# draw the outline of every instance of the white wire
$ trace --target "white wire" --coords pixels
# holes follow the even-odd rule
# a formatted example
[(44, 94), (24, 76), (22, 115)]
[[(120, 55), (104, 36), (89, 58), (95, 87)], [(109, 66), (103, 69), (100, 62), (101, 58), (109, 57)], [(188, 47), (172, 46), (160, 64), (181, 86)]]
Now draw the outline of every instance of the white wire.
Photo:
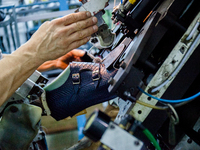
[(187, 41), (191, 39), (199, 25), (200, 25), (200, 19), (199, 19), (194, 27), (186, 39)]
[(167, 84), (177, 73), (181, 68), (190, 54), (194, 47), (196, 45), (200, 38), (200, 34), (198, 34), (197, 38), (195, 40), (192, 44), (191, 46), (184, 57), (179, 65), (172, 74), (171, 74), (167, 80), (160, 85), (150, 91), (153, 93), (157, 91)]
[(172, 111), (175, 117), (174, 120), (175, 118), (174, 123), (175, 125), (179, 123), (179, 117), (176, 111), (172, 105), (171, 104), (167, 104), (168, 106)]

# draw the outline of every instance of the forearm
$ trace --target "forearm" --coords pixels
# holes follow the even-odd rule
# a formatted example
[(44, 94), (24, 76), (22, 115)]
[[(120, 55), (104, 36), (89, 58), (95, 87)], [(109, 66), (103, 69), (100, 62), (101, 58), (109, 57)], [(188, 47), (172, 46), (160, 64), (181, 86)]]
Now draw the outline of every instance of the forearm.
[(46, 61), (56, 59), (64, 55), (68, 52), (75, 48), (79, 47), (89, 41), (90, 37), (93, 33), (97, 32), (98, 28), (96, 25), (98, 19), (90, 16), (92, 15), (88, 12), (81, 12), (69, 15), (43, 23), (27, 43), (23, 45), (17, 50), (10, 55), (7, 56), (0, 61), (0, 107), (15, 91), (40, 65)]
[(16, 91), (18, 87), (20, 87), (31, 74), (37, 69), (39, 65), (43, 63), (43, 62), (35, 57), (35, 53), (32, 51), (26, 50), (34, 47), (30, 46), (32, 45), (27, 44), (23, 45), (17, 50), (11, 54), (9, 55), (4, 56), (0, 63), (0, 106)]

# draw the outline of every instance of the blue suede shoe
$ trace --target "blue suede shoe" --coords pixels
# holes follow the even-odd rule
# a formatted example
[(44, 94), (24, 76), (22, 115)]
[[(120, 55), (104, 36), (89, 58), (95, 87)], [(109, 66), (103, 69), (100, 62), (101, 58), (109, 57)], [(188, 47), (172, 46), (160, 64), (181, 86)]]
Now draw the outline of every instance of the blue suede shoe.
[(86, 62), (74, 62), (70, 63), (69, 67), (64, 70), (51, 84), (45, 87), (47, 103), (51, 112), (51, 116), (57, 120), (63, 119), (69, 116), (73, 117), (72, 116), (90, 106), (112, 99), (116, 97), (116, 95), (110, 94), (108, 91), (108, 80), (115, 75), (116, 71), (117, 70), (107, 71), (103, 64)]

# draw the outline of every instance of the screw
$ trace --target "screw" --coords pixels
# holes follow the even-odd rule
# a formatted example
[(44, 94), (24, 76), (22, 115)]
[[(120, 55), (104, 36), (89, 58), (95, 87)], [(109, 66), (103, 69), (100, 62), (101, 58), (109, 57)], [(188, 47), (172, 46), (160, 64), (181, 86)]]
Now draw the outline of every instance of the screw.
[(124, 69), (126, 68), (126, 63), (124, 62), (123, 61), (120, 65), (121, 68)]
[(168, 77), (169, 73), (167, 72), (165, 72), (164, 76), (167, 77)]
[(134, 145), (139, 146), (140, 142), (139, 144), (139, 141), (134, 141)]
[(190, 138), (186, 141), (190, 144), (192, 143), (192, 139)]
[(114, 129), (116, 127), (114, 125), (110, 125), (110, 129)]

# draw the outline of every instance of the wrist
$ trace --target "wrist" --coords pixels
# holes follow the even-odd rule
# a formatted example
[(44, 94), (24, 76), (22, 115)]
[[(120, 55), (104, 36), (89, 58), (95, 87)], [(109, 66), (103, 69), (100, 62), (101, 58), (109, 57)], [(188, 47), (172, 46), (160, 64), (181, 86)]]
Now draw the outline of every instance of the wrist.
[(28, 42), (24, 44), (19, 48), (19, 52), (22, 56), (23, 57), (25, 58), (23, 59), (29, 60), (32, 65), (37, 68), (38, 67), (46, 61), (46, 60), (41, 58), (39, 52), (35, 49), (37, 49), (37, 45), (35, 45), (28, 41)]

